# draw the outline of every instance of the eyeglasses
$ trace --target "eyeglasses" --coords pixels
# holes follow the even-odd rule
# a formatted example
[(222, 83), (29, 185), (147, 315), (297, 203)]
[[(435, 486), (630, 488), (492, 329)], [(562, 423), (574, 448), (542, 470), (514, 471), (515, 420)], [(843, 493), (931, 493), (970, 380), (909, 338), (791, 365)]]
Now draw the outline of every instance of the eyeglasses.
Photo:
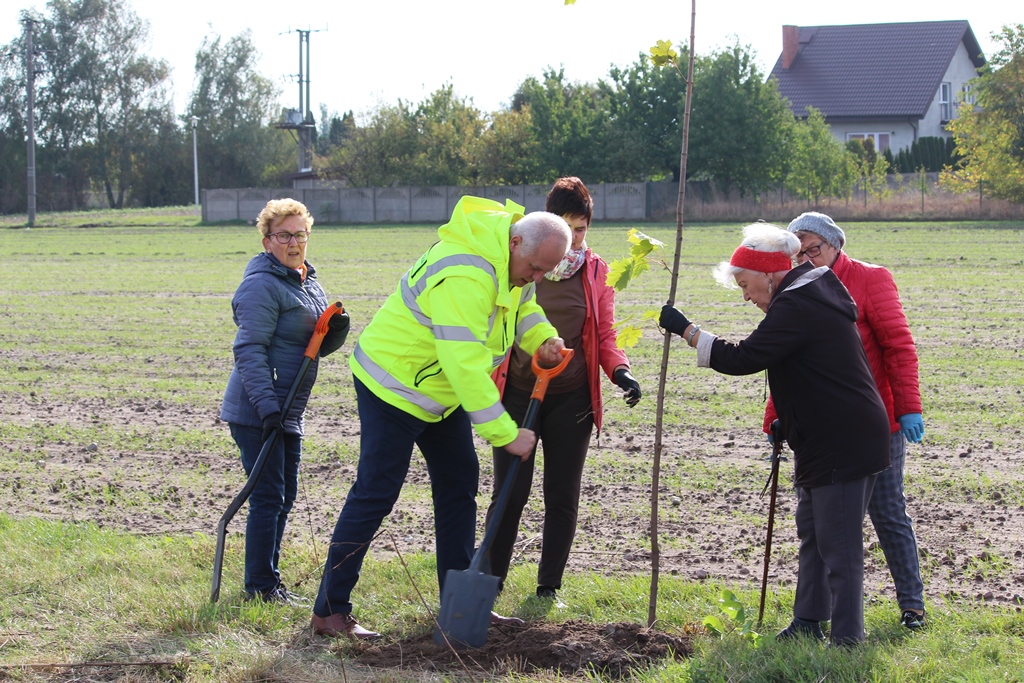
[(268, 234), (268, 237), (274, 238), (278, 242), (282, 244), (288, 244), (293, 238), (297, 244), (302, 244), (307, 242), (309, 237), (309, 232), (305, 231), (300, 231), (295, 233), (283, 232)]
[(826, 243), (823, 241), (817, 244), (797, 253), (797, 258), (800, 258), (806, 256), (810, 258), (814, 258), (820, 255), (821, 251), (821, 247)]

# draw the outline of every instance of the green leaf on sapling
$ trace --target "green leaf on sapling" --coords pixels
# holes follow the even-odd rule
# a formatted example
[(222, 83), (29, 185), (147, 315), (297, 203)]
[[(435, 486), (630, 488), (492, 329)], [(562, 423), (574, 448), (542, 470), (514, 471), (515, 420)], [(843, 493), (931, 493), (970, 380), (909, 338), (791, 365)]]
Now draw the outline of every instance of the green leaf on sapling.
[(659, 40), (649, 49), (652, 62), (657, 66), (664, 66), (676, 63), (678, 60), (678, 54), (673, 48), (671, 41)]

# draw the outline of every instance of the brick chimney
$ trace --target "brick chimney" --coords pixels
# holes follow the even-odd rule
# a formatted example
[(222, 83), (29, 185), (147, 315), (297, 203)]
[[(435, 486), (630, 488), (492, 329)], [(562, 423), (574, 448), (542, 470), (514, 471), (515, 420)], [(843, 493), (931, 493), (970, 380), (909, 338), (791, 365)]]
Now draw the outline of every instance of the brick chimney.
[(792, 25), (783, 25), (783, 34), (782, 69), (788, 69), (791, 67), (797, 56), (799, 51), (799, 27)]

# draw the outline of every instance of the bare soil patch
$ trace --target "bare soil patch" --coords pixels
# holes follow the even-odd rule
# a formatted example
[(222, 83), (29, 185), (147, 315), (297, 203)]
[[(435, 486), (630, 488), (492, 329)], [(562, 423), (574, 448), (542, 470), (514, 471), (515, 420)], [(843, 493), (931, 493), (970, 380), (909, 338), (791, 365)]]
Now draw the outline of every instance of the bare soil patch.
[(395, 642), (363, 645), (353, 661), (358, 664), (378, 668), (398, 667), (414, 671), (437, 673), (467, 669), (474, 673), (500, 671), (527, 674), (543, 670), (559, 672), (565, 676), (592, 670), (616, 678), (665, 658), (685, 658), (693, 653), (687, 635), (674, 635), (628, 623), (595, 624), (574, 620), (561, 623), (532, 622), (524, 627), (491, 627), (485, 647), (459, 650), (457, 654), (446, 646), (436, 644), (430, 634)]

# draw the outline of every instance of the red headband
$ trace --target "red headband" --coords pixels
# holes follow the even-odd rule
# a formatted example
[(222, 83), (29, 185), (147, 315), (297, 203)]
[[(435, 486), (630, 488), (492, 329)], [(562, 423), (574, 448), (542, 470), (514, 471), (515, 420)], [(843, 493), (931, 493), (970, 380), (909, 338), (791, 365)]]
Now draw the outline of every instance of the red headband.
[(741, 245), (734, 252), (730, 260), (730, 265), (740, 268), (757, 272), (771, 273), (790, 270), (792, 266), (792, 258), (781, 252), (769, 252), (757, 251)]

